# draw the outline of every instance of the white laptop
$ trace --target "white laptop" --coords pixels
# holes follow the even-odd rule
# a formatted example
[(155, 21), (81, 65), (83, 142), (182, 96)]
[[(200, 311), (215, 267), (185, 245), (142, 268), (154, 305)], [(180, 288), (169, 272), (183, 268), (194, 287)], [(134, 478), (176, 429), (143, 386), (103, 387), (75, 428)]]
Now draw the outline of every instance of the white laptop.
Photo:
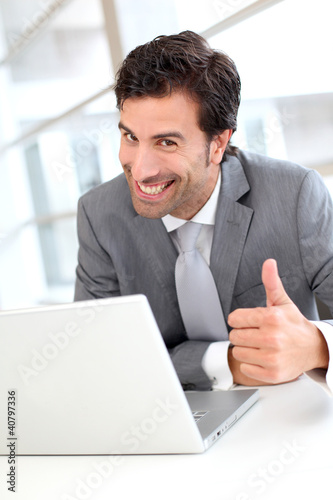
[(0, 454), (9, 456), (9, 452), (21, 455), (159, 454), (200, 453), (220, 438), (258, 399), (258, 390), (190, 392), (184, 393), (147, 300), (143, 294), (91, 301), (86, 301), (61, 305), (0, 312)]

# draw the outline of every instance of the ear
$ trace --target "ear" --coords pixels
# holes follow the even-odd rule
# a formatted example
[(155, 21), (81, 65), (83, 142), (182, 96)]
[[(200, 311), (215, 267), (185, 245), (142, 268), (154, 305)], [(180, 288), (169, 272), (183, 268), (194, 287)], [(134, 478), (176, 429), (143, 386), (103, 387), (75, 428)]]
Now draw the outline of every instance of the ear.
[(221, 163), (224, 152), (231, 137), (233, 131), (229, 129), (227, 129), (213, 139), (210, 146), (211, 161), (212, 163), (217, 165)]

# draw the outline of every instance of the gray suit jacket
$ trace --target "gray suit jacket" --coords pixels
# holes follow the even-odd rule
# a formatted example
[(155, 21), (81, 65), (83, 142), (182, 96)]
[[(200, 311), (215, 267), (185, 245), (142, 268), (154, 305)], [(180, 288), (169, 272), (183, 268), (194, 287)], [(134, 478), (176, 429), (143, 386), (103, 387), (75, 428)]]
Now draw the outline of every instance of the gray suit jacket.
[[(331, 199), (318, 173), (290, 163), (240, 151), (237, 157), (228, 157), (222, 165), (222, 181), (212, 247), (210, 265), (217, 287), (226, 320), (231, 311), (240, 307), (264, 306), (266, 297), (261, 280), (262, 263), (268, 258), (276, 258), (286, 292), (308, 319), (318, 319), (313, 292), (333, 310), (333, 212)], [(211, 384), (201, 367), (201, 360), (210, 342), (187, 340), (177, 301), (174, 274), (177, 252), (161, 220), (144, 219), (134, 211), (126, 179), (124, 174), (91, 190), (79, 200), (78, 223), (79, 249), (75, 300), (141, 293), (147, 296), (182, 384), (185, 388), (209, 389)]]

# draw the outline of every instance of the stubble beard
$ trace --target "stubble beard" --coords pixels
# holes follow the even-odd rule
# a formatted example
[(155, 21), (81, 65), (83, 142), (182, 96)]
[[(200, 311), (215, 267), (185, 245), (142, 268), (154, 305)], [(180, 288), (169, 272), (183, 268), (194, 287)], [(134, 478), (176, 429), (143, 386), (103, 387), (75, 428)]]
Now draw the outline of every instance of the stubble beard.
[[(158, 207), (158, 203), (155, 204), (154, 201), (139, 199), (136, 193), (134, 183), (136, 182), (132, 176), (131, 171), (131, 167), (128, 165), (124, 165), (123, 168), (126, 176), (130, 191), (133, 206), (135, 211), (142, 217), (150, 219), (160, 219), (165, 216), (174, 212), (185, 203), (189, 202), (193, 196), (197, 194), (196, 192), (191, 190), (186, 197), (186, 199), (181, 199), (182, 194), (178, 195), (176, 202), (174, 204), (170, 199), (166, 206), (162, 207)], [(203, 159), (207, 169), (210, 164), (210, 143), (207, 139), (204, 155), (198, 158), (197, 164), (200, 165)], [(151, 179), (147, 179), (146, 182), (160, 182), (160, 180)], [(172, 180), (175, 181), (171, 184), (174, 186), (180, 178), (178, 177)], [(206, 201), (208, 200), (204, 200), (203, 205)]]

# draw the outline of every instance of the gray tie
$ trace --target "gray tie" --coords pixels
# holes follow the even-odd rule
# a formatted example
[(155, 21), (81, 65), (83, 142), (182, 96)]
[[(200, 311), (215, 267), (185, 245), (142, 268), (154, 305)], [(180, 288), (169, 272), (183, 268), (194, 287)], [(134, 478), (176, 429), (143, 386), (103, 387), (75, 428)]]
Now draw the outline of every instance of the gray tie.
[(181, 251), (176, 262), (175, 274), (178, 299), (181, 313), (187, 334), (190, 339), (213, 340), (213, 341), (228, 340), (228, 333), (223, 314), (215, 283), (209, 267), (200, 253), (195, 246), (202, 225), (192, 222), (187, 222), (177, 230)]

